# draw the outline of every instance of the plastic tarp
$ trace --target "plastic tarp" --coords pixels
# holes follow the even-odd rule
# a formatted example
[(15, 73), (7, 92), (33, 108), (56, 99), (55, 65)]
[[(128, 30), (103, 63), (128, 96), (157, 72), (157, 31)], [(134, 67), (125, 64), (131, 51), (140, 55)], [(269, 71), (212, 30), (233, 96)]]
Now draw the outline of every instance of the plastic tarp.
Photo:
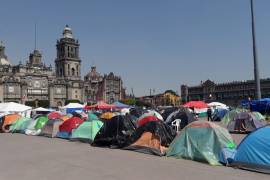
[(93, 145), (95, 146), (99, 146), (118, 147), (122, 147), (126, 146), (127, 142), (127, 141), (135, 129), (135, 127), (131, 119), (128, 118), (128, 116), (123, 116), (117, 115), (119, 116), (114, 116), (112, 119), (103, 121), (104, 125), (103, 126), (97, 134), (94, 140)]
[(115, 105), (116, 108), (121, 108), (119, 109), (125, 108), (129, 108), (129, 105), (124, 104), (118, 101), (114, 102), (113, 105)]
[(93, 109), (104, 109), (102, 110), (107, 109), (115, 109), (116, 107), (116, 106), (112, 104), (108, 104), (103, 101), (99, 101), (98, 103), (90, 106), (86, 106), (85, 108), (86, 110)]
[(226, 129), (219, 126), (214, 123), (200, 120), (202, 121), (196, 121), (192, 123), (185, 127), (181, 133), (174, 139), (169, 148), (167, 152), (167, 156), (170, 157), (190, 159), (196, 161), (205, 162), (211, 165), (220, 165), (219, 160), (219, 155), (222, 149), (228, 146), (233, 143), (233, 139), (229, 133)]
[(13, 102), (9, 102), (7, 103), (0, 103), (0, 112), (24, 112), (32, 109), (32, 107), (26, 106), (25, 105)]
[(76, 140), (88, 142), (90, 143), (93, 142), (94, 139), (96, 135), (99, 131), (102, 126), (103, 126), (103, 122), (98, 120), (94, 120), (90, 121), (87, 121), (81, 124), (78, 128), (73, 130), (70, 139), (72, 140)]
[(270, 127), (269, 125), (258, 129), (247, 136), (245, 138), (240, 144), (237, 149), (237, 151), (233, 161), (232, 165), (241, 168), (270, 174)]

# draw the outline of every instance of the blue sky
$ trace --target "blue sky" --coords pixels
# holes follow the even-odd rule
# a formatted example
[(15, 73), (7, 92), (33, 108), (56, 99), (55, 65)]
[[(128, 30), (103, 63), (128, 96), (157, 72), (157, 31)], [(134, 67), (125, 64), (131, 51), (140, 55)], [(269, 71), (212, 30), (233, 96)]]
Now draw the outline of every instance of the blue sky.
[[(181, 84), (196, 85), (205, 80), (210, 79), (216, 82), (225, 82), (235, 80), (242, 80), (253, 79), (253, 66), (249, 0), (75, 0), (5, 0), (0, 0), (0, 38), (6, 46), (6, 53), (13, 64), (27, 61), (30, 52), (34, 49), (34, 24), (37, 23), (37, 46), (43, 55), (43, 62), (54, 65), (54, 61), (56, 54), (56, 40), (61, 37), (63, 28), (67, 23), (73, 30), (74, 35), (80, 42), (80, 56), (82, 60), (82, 76), (89, 71), (92, 64), (96, 64), (98, 72), (105, 73), (114, 72), (122, 77), (124, 85), (129, 93), (133, 87), (135, 95), (148, 95), (151, 88), (155, 90), (157, 94), (167, 89), (171, 89), (179, 92)], [(270, 77), (270, 0), (254, 0), (255, 4), (256, 26), (258, 52), (260, 73), (261, 78)]]

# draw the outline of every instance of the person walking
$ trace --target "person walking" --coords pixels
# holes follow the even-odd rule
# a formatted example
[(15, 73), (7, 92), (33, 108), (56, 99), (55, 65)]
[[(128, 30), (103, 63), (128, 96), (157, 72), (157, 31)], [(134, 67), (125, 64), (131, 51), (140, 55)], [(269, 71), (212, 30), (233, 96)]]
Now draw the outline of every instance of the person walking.
[(211, 108), (208, 108), (207, 111), (207, 115), (208, 121), (212, 121), (212, 112)]

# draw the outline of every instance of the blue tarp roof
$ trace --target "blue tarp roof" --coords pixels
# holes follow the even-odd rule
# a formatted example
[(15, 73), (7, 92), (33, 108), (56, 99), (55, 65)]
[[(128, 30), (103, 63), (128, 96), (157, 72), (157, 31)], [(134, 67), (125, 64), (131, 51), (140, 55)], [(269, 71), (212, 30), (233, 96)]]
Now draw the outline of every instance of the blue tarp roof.
[(125, 104), (124, 104), (118, 101), (117, 101), (112, 104), (119, 108), (127, 108), (130, 106)]

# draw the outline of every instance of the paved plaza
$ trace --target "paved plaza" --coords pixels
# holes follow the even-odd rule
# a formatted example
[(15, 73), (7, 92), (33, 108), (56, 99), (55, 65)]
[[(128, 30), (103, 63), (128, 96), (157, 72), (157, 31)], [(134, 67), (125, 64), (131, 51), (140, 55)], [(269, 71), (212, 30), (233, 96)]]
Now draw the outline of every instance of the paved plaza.
[[(189, 180), (193, 179), (208, 180), (212, 179), (229, 180), (269, 179), (270, 176), (268, 175), (220, 166), (212, 166), (205, 164), (188, 160), (160, 157), (123, 150), (93, 147), (88, 144), (70, 141), (56, 138), (52, 139), (43, 137), (32, 136), (28, 136), (21, 134), (0, 134), (1, 155), (0, 156), (0, 180), (51, 180), (55, 179), (70, 180), (86, 179), (91, 180), (145, 180), (155, 180), (162, 179), (167, 180), (171, 179), (180, 180)], [(239, 135), (234, 135), (234, 137)]]

